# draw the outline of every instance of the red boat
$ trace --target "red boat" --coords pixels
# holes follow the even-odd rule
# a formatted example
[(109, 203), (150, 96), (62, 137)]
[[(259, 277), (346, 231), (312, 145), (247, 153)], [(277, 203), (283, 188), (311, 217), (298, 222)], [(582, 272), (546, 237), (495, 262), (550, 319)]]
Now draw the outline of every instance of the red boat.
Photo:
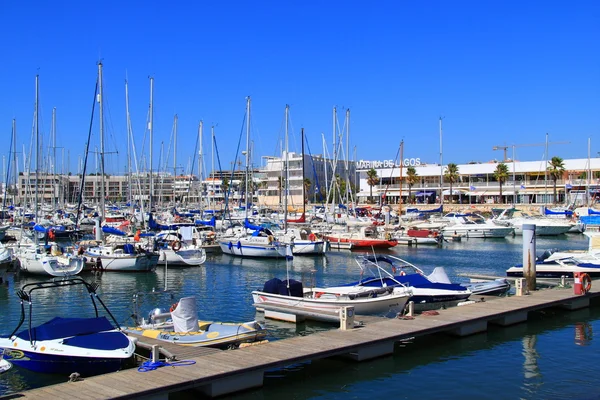
[(370, 226), (366, 226), (357, 231), (351, 232), (344, 232), (328, 234), (323, 235), (324, 240), (326, 240), (332, 243), (352, 243), (352, 249), (369, 248), (390, 248), (395, 246), (399, 243), (396, 239), (392, 239), (389, 234), (384, 238), (379, 237), (379, 233), (376, 227)]

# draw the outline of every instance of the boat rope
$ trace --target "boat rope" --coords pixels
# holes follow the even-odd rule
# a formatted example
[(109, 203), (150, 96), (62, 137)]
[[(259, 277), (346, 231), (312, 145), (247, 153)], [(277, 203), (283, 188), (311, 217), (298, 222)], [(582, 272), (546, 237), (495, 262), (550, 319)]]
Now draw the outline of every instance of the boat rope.
[(177, 367), (178, 366), (188, 366), (196, 364), (196, 361), (192, 360), (183, 360), (179, 361), (170, 362), (162, 361), (156, 361), (158, 362), (147, 361), (141, 364), (138, 368), (138, 372), (147, 372), (152, 371), (165, 366)]

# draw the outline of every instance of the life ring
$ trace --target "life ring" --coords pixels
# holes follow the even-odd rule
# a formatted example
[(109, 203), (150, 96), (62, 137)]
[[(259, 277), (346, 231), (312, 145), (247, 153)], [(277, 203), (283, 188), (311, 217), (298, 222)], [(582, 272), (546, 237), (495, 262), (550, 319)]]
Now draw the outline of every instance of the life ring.
[(55, 234), (54, 229), (50, 229), (48, 233), (49, 239), (54, 240), (55, 238)]
[(316, 292), (314, 297), (317, 299), (321, 297), (321, 296), (326, 293), (323, 292)]
[(591, 287), (592, 283), (591, 278), (587, 273), (583, 273), (580, 278), (581, 278), (581, 285), (582, 283), (584, 293), (588, 293), (591, 289)]
[(316, 236), (315, 234), (311, 232), (308, 237), (311, 242), (317, 241), (316, 240)]
[(405, 276), (406, 274), (406, 272), (405, 271), (401, 271), (400, 274), (400, 276)]
[(171, 246), (172, 250), (176, 252), (180, 250), (182, 246), (180, 241), (173, 241)]
[(178, 302), (174, 303), (173, 303), (170, 308), (170, 312), (174, 312), (178, 305)]

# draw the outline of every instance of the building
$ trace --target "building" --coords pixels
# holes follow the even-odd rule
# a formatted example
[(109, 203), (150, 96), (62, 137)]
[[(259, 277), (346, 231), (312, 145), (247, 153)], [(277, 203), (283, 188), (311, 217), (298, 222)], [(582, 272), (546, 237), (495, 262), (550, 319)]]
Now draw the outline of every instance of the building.
[[(444, 202), (479, 203), (504, 203), (527, 204), (566, 203), (585, 204), (600, 195), (600, 157), (590, 159), (572, 159), (562, 160), (566, 171), (556, 182), (557, 196), (554, 198), (554, 182), (547, 170), (548, 163), (544, 161), (506, 161), (510, 178), (502, 184), (502, 198), (500, 198), (500, 184), (493, 174), (500, 162), (476, 163), (462, 164), (458, 165), (459, 180), (452, 184), (452, 194), (450, 194), (450, 183), (445, 181), (439, 186), (447, 166), (442, 167), (438, 164), (422, 164), (419, 159), (405, 159), (402, 166), (391, 161), (360, 161), (358, 165), (359, 183), (360, 190), (358, 196), (361, 202), (368, 202), (370, 195), (370, 187), (367, 182), (367, 173), (372, 167), (376, 171), (380, 182), (372, 187), (374, 202), (378, 203), (382, 201), (397, 205), (401, 197), (403, 202), (426, 203), (440, 203), (442, 191)], [(414, 167), (419, 181), (410, 187), (406, 181), (406, 171), (409, 166)]]

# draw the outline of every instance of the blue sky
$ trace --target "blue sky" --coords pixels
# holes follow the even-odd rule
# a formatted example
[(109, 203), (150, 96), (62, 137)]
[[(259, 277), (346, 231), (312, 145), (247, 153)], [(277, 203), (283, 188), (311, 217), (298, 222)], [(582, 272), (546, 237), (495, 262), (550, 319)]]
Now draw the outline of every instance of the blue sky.
[[(304, 127), (312, 154), (323, 154), (322, 133), (331, 153), (333, 105), (338, 107), (339, 126), (343, 127), (345, 109), (351, 109), (350, 136), (351, 158), (370, 160), (395, 159), (401, 139), (405, 141), (404, 156), (434, 163), (439, 161), (439, 116), (443, 116), (443, 162), (464, 163), (502, 158), (502, 151), (493, 151), (492, 147), (544, 143), (547, 132), (550, 142), (570, 142), (549, 146), (549, 157), (586, 158), (589, 138), (593, 157), (600, 152), (599, 118), (600, 102), (600, 3), (596, 1), (561, 2), (555, 1), (405, 1), (201, 2), (105, 1), (98, 3), (60, 0), (55, 2), (0, 2), (0, 27), (3, 61), (0, 65), (0, 130), (6, 158), (13, 117), (17, 120), (18, 150), (30, 148), (34, 102), (35, 74), (40, 73), (40, 126), (44, 147), (49, 143), (52, 107), (57, 107), (58, 155), (68, 151), (72, 171), (85, 148), (99, 58), (103, 60), (106, 108), (106, 145), (107, 159), (108, 173), (123, 173), (126, 163), (126, 128), (124, 82), (128, 77), (133, 130), (138, 153), (148, 154), (148, 138), (142, 149), (149, 99), (149, 75), (155, 77), (154, 110), (154, 169), (164, 166), (158, 156), (169, 147), (174, 113), (179, 117), (177, 164), (187, 171), (193, 153), (199, 120), (204, 120), (204, 163), (210, 168), (210, 125), (214, 125), (222, 167), (228, 169), (234, 161), (245, 110), (245, 96), (252, 96), (252, 118), (253, 164), (261, 164), (261, 156), (280, 154), (285, 104), (291, 104), (290, 151), (300, 151), (300, 129)], [(516, 147), (517, 160), (542, 160), (545, 146)], [(95, 121), (91, 148), (99, 147), (98, 125)], [(167, 163), (172, 171), (172, 154)], [(92, 160), (88, 170), (97, 168)]]

